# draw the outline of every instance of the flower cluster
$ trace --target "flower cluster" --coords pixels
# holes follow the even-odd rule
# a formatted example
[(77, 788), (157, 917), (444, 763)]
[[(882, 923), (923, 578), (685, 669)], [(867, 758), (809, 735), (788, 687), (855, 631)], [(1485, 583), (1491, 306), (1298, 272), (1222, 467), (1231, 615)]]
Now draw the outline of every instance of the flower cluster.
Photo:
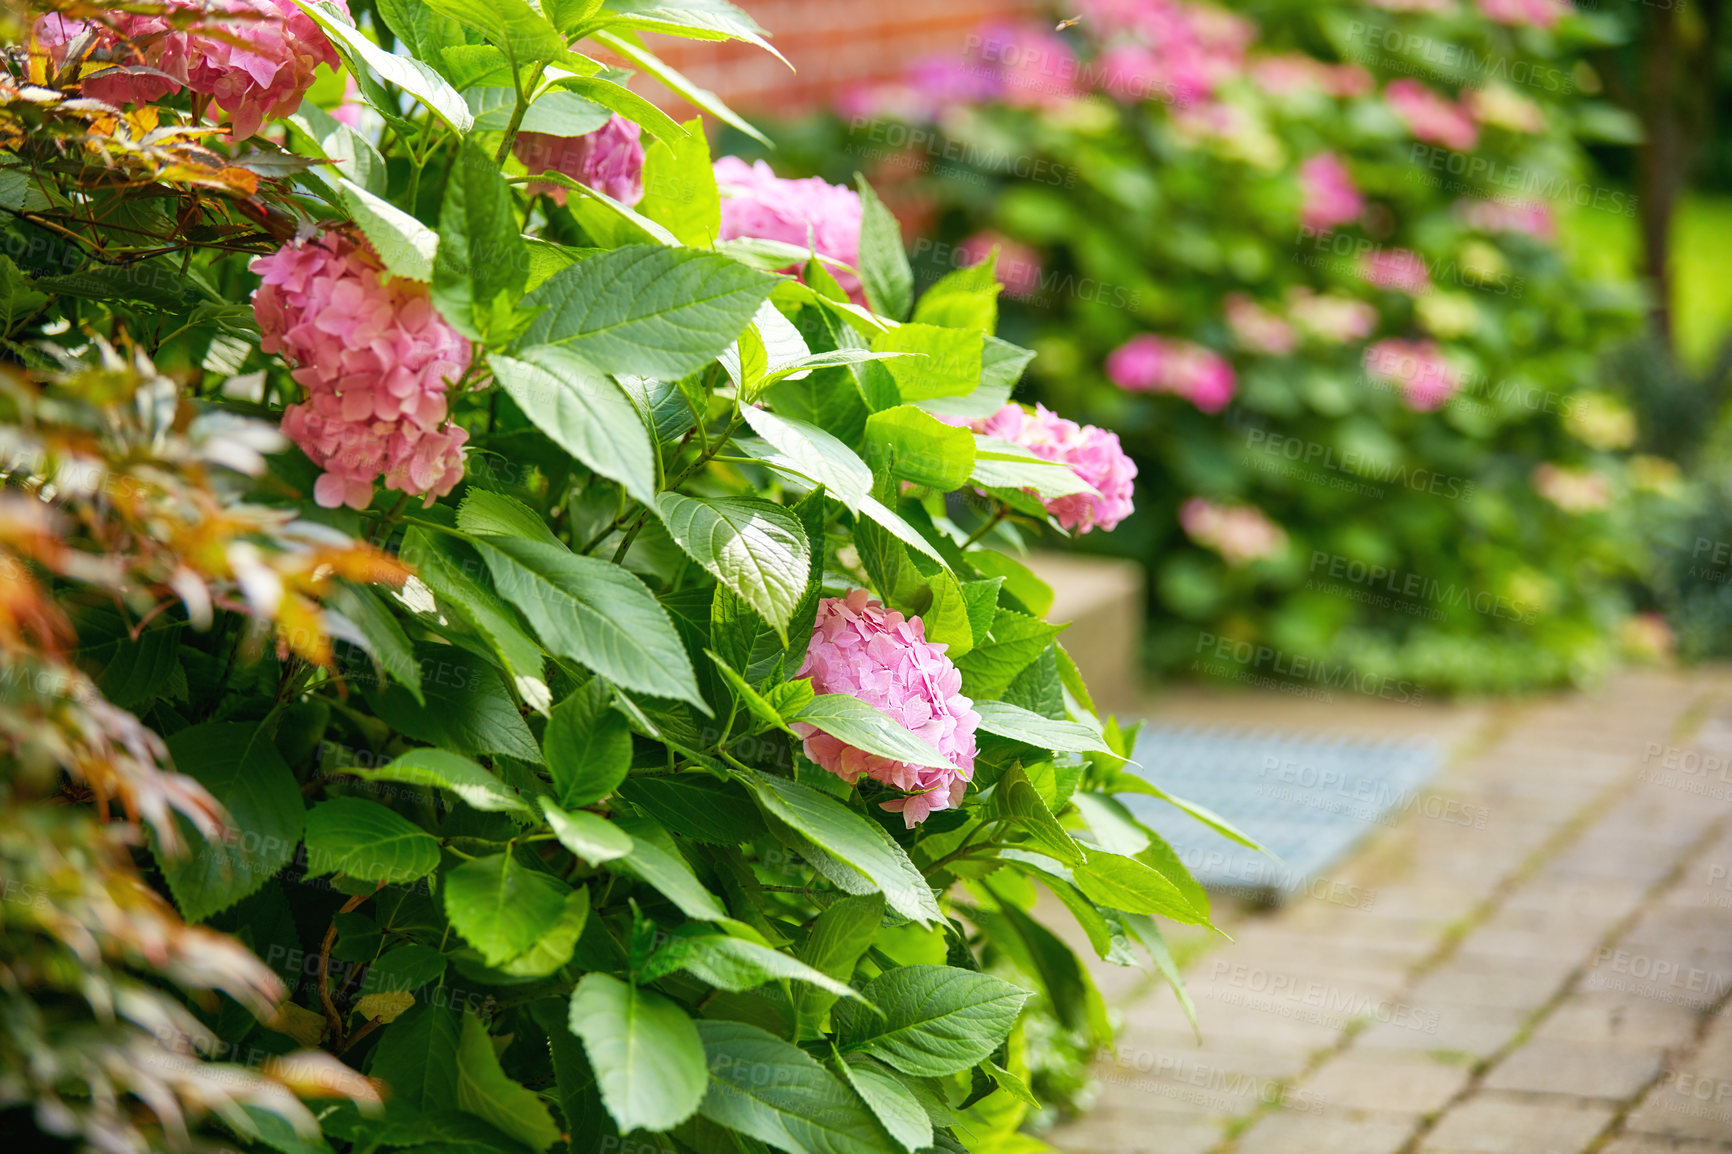
[(1040, 254), (1030, 246), (992, 231), (982, 231), (972, 235), (958, 245), (956, 251), (958, 262), (963, 266), (973, 266), (987, 259), (994, 248), (999, 249), (995, 272), (996, 278), (1012, 298), (1029, 298), (1035, 296), (1042, 284), (1043, 268)]
[[(512, 145), (514, 154), (533, 175), (553, 170), (627, 205), (636, 205), (644, 195), (642, 176), (644, 153), (640, 140), (640, 126), (615, 114), (604, 126), (589, 133), (572, 137), (521, 131)], [(549, 196), (556, 204), (565, 205), (568, 189), (550, 182), (533, 182), (528, 187), (529, 193)]]
[[(235, 139), (253, 136), (266, 119), (294, 114), (313, 81), (315, 68), (322, 63), (334, 69), (340, 60), (325, 34), (292, 0), (166, 0), (165, 13), (117, 13), (110, 23), (100, 25), (53, 14), (42, 17), (36, 27), (37, 38), (57, 66), (63, 63), (70, 47), (89, 31), (96, 35), (89, 63), (113, 65), (85, 77), (83, 94), (113, 104), (146, 104), (185, 88), (208, 98), (229, 114)], [(201, 12), (203, 17), (179, 28), (164, 16), (182, 12)], [(332, 1), (346, 13), (345, 0)]]
[(1332, 153), (1321, 153), (1305, 160), (1300, 166), (1298, 175), (1303, 198), (1301, 220), (1303, 227), (1314, 232), (1321, 232), (1356, 220), (1364, 210), (1365, 202), (1342, 161)]
[(1390, 248), (1377, 250), (1365, 255), (1360, 262), (1359, 273), (1362, 279), (1373, 287), (1418, 297), (1430, 291), (1432, 286), (1429, 270), (1422, 256), (1408, 249)]
[(1481, 199), (1463, 199), (1456, 202), (1455, 211), (1458, 218), (1468, 228), (1487, 233), (1525, 235), (1549, 242), (1556, 238), (1557, 228), (1555, 216), (1550, 206), (1542, 201), (1517, 201), (1509, 202)]
[(820, 601), (809, 647), (797, 677), (810, 677), (814, 692), (846, 694), (878, 708), (932, 747), (955, 768), (922, 767), (862, 751), (809, 724), (796, 722), (791, 726), (803, 739), (804, 752), (813, 762), (853, 785), (863, 775), (907, 792), (909, 796), (884, 803), (882, 809), (901, 813), (910, 829), (934, 811), (957, 807), (973, 774), (979, 718), (970, 699), (961, 695), (961, 674), (945, 653), (947, 646), (926, 641), (923, 621), (887, 609), (860, 588), (843, 597)]
[(1460, 389), (1461, 374), (1444, 356), (1437, 345), (1430, 341), (1409, 341), (1393, 338), (1380, 341), (1365, 350), (1364, 367), (1369, 377), (1396, 386), (1409, 408), (1422, 412), (1436, 410)]
[(1294, 286), (1288, 290), (1286, 303), (1289, 317), (1300, 330), (1326, 343), (1343, 344), (1363, 339), (1373, 331), (1378, 319), (1377, 309), (1367, 302), (1333, 294), (1319, 294), (1305, 286)]
[(1224, 409), (1234, 395), (1236, 380), (1232, 365), (1213, 351), (1187, 341), (1141, 334), (1113, 351), (1105, 360), (1105, 373), (1118, 387), (1135, 392), (1166, 392), (1186, 398), (1204, 412), (1215, 413)]
[(1405, 77), (1390, 82), (1385, 89), (1385, 100), (1417, 139), (1462, 152), (1472, 151), (1478, 142), (1478, 128), (1469, 109), (1440, 95), (1419, 81)]
[(1572, 9), (1566, 0), (1478, 0), (1479, 11), (1489, 19), (1505, 24), (1519, 26), (1531, 26), (1550, 29)]
[(1371, 91), (1375, 82), (1370, 73), (1358, 64), (1328, 64), (1302, 53), (1283, 53), (1259, 57), (1249, 65), (1251, 79), (1267, 94), (1278, 97), (1292, 96), (1308, 90), (1315, 90), (1337, 98), (1350, 98), (1364, 95)]
[(1193, 541), (1216, 552), (1229, 564), (1236, 567), (1281, 555), (1288, 546), (1287, 533), (1252, 505), (1222, 505), (1202, 498), (1191, 498), (1180, 507), (1179, 518), (1182, 528)]
[(1222, 82), (1242, 71), (1245, 51), (1255, 34), (1255, 26), (1242, 18), (1217, 9), (1179, 3), (1174, 0), (1089, 0), (1083, 6), (1086, 27), (1104, 44), (1096, 65), (1101, 75), (1100, 87), (1121, 102), (1155, 99), (1178, 105), (1191, 105), (1210, 97)]
[(1044, 499), (1043, 507), (1065, 530), (1080, 533), (1097, 528), (1111, 530), (1132, 513), (1136, 467), (1122, 449), (1117, 434), (1094, 426), (1083, 426), (1061, 417), (1037, 404), (1033, 413), (1014, 403), (1008, 404), (991, 417), (971, 424), (972, 431), (1016, 443), (1040, 458), (1067, 465), (1096, 492)]
[(859, 276), (850, 270), (858, 266), (862, 207), (857, 191), (829, 184), (820, 178), (788, 179), (778, 178), (768, 164), (761, 160), (749, 165), (740, 158), (729, 156), (716, 160), (714, 170), (723, 197), (721, 207), (721, 239), (750, 238), (779, 241), (805, 248), (809, 246), (819, 255), (848, 265), (849, 269), (830, 268), (842, 288), (858, 303), (864, 299)]
[(1283, 356), (1292, 353), (1298, 342), (1298, 334), (1291, 323), (1241, 293), (1228, 294), (1224, 302), (1225, 317), (1238, 343), (1249, 351), (1270, 355)]
[(388, 488), (431, 498), (448, 493), (461, 478), (466, 429), (447, 423), (447, 388), (470, 366), (472, 348), (433, 308), (427, 286), (402, 278), (386, 279), (379, 259), (359, 243), (336, 231), (312, 242), (296, 241), (250, 266), (264, 281), (252, 300), (266, 353), (281, 353), (297, 364), (292, 377), (308, 391), (308, 401), (286, 409), (282, 428), (324, 472), (314, 490), (320, 506), (366, 508), (381, 473)]

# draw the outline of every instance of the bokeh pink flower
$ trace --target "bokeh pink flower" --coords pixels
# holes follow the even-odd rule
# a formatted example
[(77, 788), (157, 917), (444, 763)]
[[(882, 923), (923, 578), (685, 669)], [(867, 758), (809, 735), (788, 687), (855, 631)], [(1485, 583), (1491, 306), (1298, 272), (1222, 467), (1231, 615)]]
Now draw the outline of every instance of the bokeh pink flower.
[(1530, 26), (1550, 29), (1572, 9), (1566, 0), (1478, 0), (1479, 11), (1490, 20), (1514, 26)]
[(1239, 344), (1252, 352), (1282, 356), (1290, 354), (1297, 345), (1298, 335), (1292, 324), (1272, 311), (1258, 304), (1243, 293), (1231, 293), (1224, 301), (1225, 318)]
[(1480, 199), (1461, 199), (1453, 206), (1458, 219), (1468, 228), (1488, 233), (1525, 235), (1549, 242), (1557, 237), (1557, 225), (1555, 215), (1549, 205), (1540, 201), (1504, 201)]
[(1298, 176), (1302, 194), (1301, 223), (1308, 231), (1323, 232), (1356, 220), (1364, 210), (1365, 203), (1344, 163), (1333, 153), (1318, 153), (1300, 164)]
[[(98, 30), (91, 61), (110, 61), (118, 67), (89, 76), (83, 83), (83, 94), (115, 105), (149, 103), (186, 88), (209, 99), (230, 116), (233, 138), (242, 140), (256, 133), (265, 120), (292, 115), (313, 83), (316, 66), (339, 67), (339, 57), (322, 30), (291, 0), (165, 0), (167, 13), (200, 12), (205, 15), (184, 28), (176, 28), (160, 14), (115, 13), (110, 24), (99, 25), (54, 14), (42, 16), (35, 27), (40, 41), (57, 66), (64, 61), (68, 45), (92, 27)], [(345, 0), (333, 2), (347, 14)]]
[(999, 250), (995, 270), (996, 278), (1012, 298), (1030, 298), (1039, 291), (1042, 281), (1043, 267), (1040, 254), (1030, 246), (992, 231), (983, 231), (971, 235), (957, 246), (956, 253), (959, 264), (965, 267), (976, 265), (985, 260), (995, 247)]
[(1305, 286), (1293, 286), (1287, 293), (1286, 303), (1288, 316), (1303, 333), (1328, 343), (1345, 344), (1364, 339), (1375, 329), (1379, 315), (1375, 307), (1368, 302), (1333, 294), (1319, 294)]
[(779, 241), (805, 248), (810, 245), (818, 254), (849, 266), (847, 270), (828, 266), (840, 285), (858, 304), (864, 300), (859, 276), (851, 270), (858, 266), (862, 207), (857, 191), (826, 183), (822, 178), (782, 179), (762, 160), (749, 164), (737, 157), (725, 156), (715, 161), (714, 170), (722, 194), (720, 239), (753, 238)]
[(1446, 147), (1459, 152), (1470, 152), (1478, 142), (1478, 127), (1469, 109), (1440, 95), (1419, 81), (1404, 77), (1390, 82), (1385, 89), (1385, 100), (1418, 140)]
[(334, 230), (313, 241), (295, 241), (250, 266), (264, 281), (252, 299), (265, 353), (280, 353), (294, 364), (292, 377), (307, 390), (307, 401), (286, 407), (282, 429), (323, 471), (314, 488), (319, 506), (366, 509), (381, 474), (387, 488), (431, 499), (449, 493), (463, 475), (462, 450), (468, 432), (448, 421), (447, 391), (471, 364), (472, 346), (434, 310), (427, 285), (400, 277), (386, 279), (382, 263), (369, 249)]
[(1184, 503), (1179, 510), (1180, 525), (1194, 542), (1219, 554), (1228, 564), (1236, 567), (1280, 556), (1287, 549), (1288, 537), (1285, 531), (1254, 506), (1221, 504), (1193, 496)]
[(1419, 411), (1435, 410), (1456, 394), (1461, 384), (1461, 374), (1433, 341), (1413, 341), (1391, 338), (1377, 342), (1365, 351), (1364, 368), (1371, 379), (1396, 387), (1409, 408)]
[(1111, 530), (1134, 511), (1134, 481), (1138, 468), (1123, 451), (1117, 434), (1094, 426), (1083, 426), (1066, 419), (1037, 404), (1033, 413), (1011, 402), (989, 418), (970, 424), (974, 432), (1012, 442), (1043, 459), (1066, 465), (1096, 492), (1042, 499), (1043, 507), (1066, 531), (1080, 534), (1094, 529)]
[(1104, 367), (1107, 377), (1126, 391), (1171, 393), (1188, 399), (1202, 411), (1210, 413), (1220, 412), (1231, 400), (1236, 389), (1236, 377), (1230, 364), (1213, 351), (1187, 341), (1159, 337), (1152, 334), (1142, 334), (1131, 339), (1107, 356)]
[[(615, 114), (600, 128), (589, 133), (569, 137), (533, 132), (518, 133), (512, 150), (532, 175), (553, 170), (627, 205), (637, 205), (644, 193), (642, 173), (645, 155), (640, 140), (641, 126)], [(565, 205), (569, 189), (549, 182), (533, 182), (527, 186), (531, 194), (547, 195), (558, 204)]]
[(808, 723), (792, 722), (808, 759), (852, 785), (865, 776), (905, 792), (908, 796), (883, 803), (881, 809), (902, 814), (906, 827), (913, 828), (934, 812), (959, 807), (973, 774), (979, 718), (970, 699), (961, 693), (961, 674), (946, 654), (947, 646), (926, 640), (923, 621), (888, 609), (859, 588), (844, 597), (820, 600), (811, 639), (797, 677), (809, 677), (817, 694), (847, 694), (882, 711), (931, 747), (954, 768), (925, 767), (865, 752)]
[(1373, 287), (1418, 296), (1430, 291), (1432, 284), (1428, 267), (1420, 255), (1409, 250), (1398, 248), (1388, 248), (1374, 251), (1365, 255), (1360, 262), (1359, 271), (1361, 278)]

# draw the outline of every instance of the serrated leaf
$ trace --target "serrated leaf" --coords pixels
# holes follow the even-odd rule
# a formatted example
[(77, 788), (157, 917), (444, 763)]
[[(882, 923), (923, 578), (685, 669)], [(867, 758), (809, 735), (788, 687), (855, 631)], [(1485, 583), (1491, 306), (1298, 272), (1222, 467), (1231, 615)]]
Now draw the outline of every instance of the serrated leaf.
[(335, 183), (351, 216), (391, 274), (422, 282), (431, 282), (439, 241), (438, 234), (415, 218), (374, 193), (347, 179), (339, 178)]
[(453, 927), (480, 953), (487, 964), (496, 966), (522, 955), (560, 923), (570, 888), (557, 878), (520, 865), (511, 854), (501, 853), (468, 861), (443, 874), (444, 907)]
[(503, 1133), (524, 1143), (537, 1152), (545, 1150), (559, 1140), (560, 1132), (547, 1107), (537, 1095), (505, 1074), (488, 1033), (480, 1018), (472, 1014), (464, 1014), (457, 1052), (457, 1074), (454, 1103), (458, 1109), (482, 1119)]
[(527, 950), (497, 967), (502, 973), (519, 978), (537, 978), (552, 975), (570, 961), (586, 924), (590, 908), (588, 887), (578, 887), (566, 896), (560, 920)]
[(530, 813), (530, 807), (500, 779), (474, 761), (452, 752), (439, 749), (416, 749), (401, 755), (384, 767), (343, 767), (339, 772), (355, 775), (369, 781), (389, 781), (449, 790), (475, 809), (490, 812)]
[(977, 701), (975, 705), (982, 731), (1056, 752), (1082, 752), (1097, 751), (1112, 754), (1112, 750), (1097, 732), (1077, 722), (1054, 720), (1005, 702)]
[(423, 0), (429, 7), (483, 34), (489, 41), (505, 50), (512, 59), (525, 63), (553, 59), (563, 54), (567, 47), (565, 38), (543, 13), (525, 0)]
[(903, 244), (900, 226), (895, 217), (881, 202), (863, 176), (856, 176), (856, 182), (862, 204), (859, 272), (867, 299), (874, 312), (895, 320), (905, 319), (912, 304), (913, 276)]
[[(875, 893), (844, 897), (835, 901), (818, 915), (800, 951), (800, 958), (814, 968), (841, 982), (850, 981), (860, 960), (873, 943), (881, 927), (884, 908), (883, 894)], [(810, 1033), (817, 1033), (819, 1022), (835, 1003), (835, 997), (821, 990), (797, 989), (791, 994), (798, 1022), (803, 1032), (810, 1026)]]
[(809, 725), (863, 751), (918, 766), (955, 769), (936, 749), (892, 717), (866, 702), (846, 694), (819, 694), (796, 713), (784, 719), (791, 725)]
[(695, 248), (710, 248), (721, 230), (720, 198), (701, 118), (685, 123), (686, 136), (655, 141), (646, 151), (643, 172), (644, 197), (637, 207), (642, 214), (665, 225), (682, 243)]
[[(713, 922), (728, 920), (727, 912), (716, 897), (699, 881), (685, 860), (672, 850), (665, 849), (646, 837), (633, 836), (631, 849), (627, 854), (606, 864), (614, 872), (636, 877), (661, 893), (688, 917)], [(633, 831), (633, 824), (621, 821), (622, 826), (629, 835)]]
[(904, 402), (917, 402), (941, 397), (962, 396), (973, 392), (980, 383), (983, 337), (981, 332), (910, 323), (879, 333), (871, 343), (875, 352), (903, 354), (887, 362), (886, 366)]
[(967, 483), (974, 468), (974, 436), (967, 430), (946, 424), (912, 405), (899, 405), (873, 413), (867, 420), (865, 437), (869, 457), (879, 470), (899, 479), (947, 492), (960, 488)]
[(1084, 859), (1084, 850), (1057, 821), (1021, 766), (1017, 765), (1005, 772), (994, 789), (990, 805), (991, 817), (1009, 822), (1016, 831), (1029, 835), (1031, 841), (1027, 847), (1068, 865), (1080, 865)]
[(363, 647), (382, 673), (388, 675), (401, 685), (421, 704), (425, 703), (421, 685), (420, 668), (411, 643), (393, 614), (373, 591), (364, 587), (339, 582), (334, 583), (326, 602), (356, 627)]
[(786, 509), (762, 500), (728, 497), (701, 499), (666, 491), (655, 498), (655, 509), (672, 538), (692, 559), (756, 610), (786, 644), (788, 626), (807, 588), (811, 553), (801, 523)]
[(459, 1027), (455, 1016), (445, 1005), (431, 1002), (418, 1004), (382, 1033), (373, 1055), (370, 1072), (390, 1085), (393, 1098), (423, 1110), (448, 1109), (456, 1097)]
[(457, 646), (426, 642), (416, 645), (416, 658), (421, 670), (424, 705), (417, 705), (404, 688), (394, 685), (368, 697), (379, 717), (399, 732), (424, 742), (470, 755), (499, 754), (539, 764), (542, 754), (498, 673), (485, 659)]
[(591, 1067), (595, 1072), (605, 1106), (623, 1133), (635, 1130), (666, 1131), (695, 1113), (704, 1095), (707, 1075), (704, 1047), (695, 1024), (677, 1004), (658, 994), (633, 987), (605, 973), (589, 973), (579, 982), (571, 998), (569, 1023), (572, 1032), (581, 1039)]
[(497, 163), (473, 141), (462, 143), (448, 176), (440, 217), (439, 239), (432, 272), (432, 299), (442, 316), (463, 334), (478, 341), (511, 336), (500, 328), (506, 324), (527, 280), (529, 262), (511, 194)]
[(846, 1087), (804, 1051), (755, 1026), (739, 1022), (704, 1021), (697, 1024), (712, 1077), (699, 1109), (705, 1118), (793, 1154), (884, 1154), (874, 1117)]
[(787, 980), (809, 983), (834, 995), (856, 999), (861, 996), (853, 988), (783, 953), (755, 943), (721, 934), (709, 933), (675, 937), (653, 955), (640, 976), (640, 980), (651, 981), (677, 970), (684, 970), (710, 985), (734, 992), (745, 992), (769, 982)]
[(469, 131), (474, 122), (463, 97), (429, 65), (419, 60), (386, 52), (357, 29), (344, 12), (325, 0), (297, 0), (300, 6), (333, 40), (340, 53), (347, 57), (352, 71), (358, 64), (364, 64), (426, 105), (449, 127), (460, 133)]
[(850, 1004), (838, 1008), (839, 1042), (844, 1052), (866, 1052), (914, 1076), (942, 1076), (963, 1071), (988, 1058), (1007, 1037), (1029, 993), (987, 974), (947, 966), (913, 965), (887, 971), (867, 985), (861, 993), (882, 1011), (882, 1018)]
[(841, 1071), (892, 1137), (910, 1154), (931, 1147), (934, 1139), (931, 1118), (920, 1101), (895, 1073), (865, 1055), (855, 1054), (840, 1062)]
[(656, 499), (656, 454), (637, 408), (621, 387), (575, 354), (558, 346), (529, 349), (521, 360), (496, 354), (488, 359), (496, 379), (539, 430), (591, 470), (619, 483), (631, 497), (647, 504)]
[(308, 877), (337, 872), (365, 881), (399, 884), (419, 879), (437, 868), (440, 859), (438, 839), (412, 822), (377, 802), (353, 797), (338, 797), (317, 804), (305, 817)]
[(538, 514), (520, 501), (505, 494), (479, 489), (470, 489), (456, 514), (458, 527), (465, 533), (487, 536), (518, 537), (563, 548), (563, 544), (552, 532)]
[(632, 750), (630, 728), (624, 717), (609, 707), (613, 693), (599, 677), (571, 694), (553, 709), (544, 738), (544, 755), (561, 807), (575, 810), (605, 798), (619, 786), (630, 769)]
[(528, 305), (544, 309), (523, 335), (521, 345), (564, 344), (603, 371), (676, 380), (707, 365), (734, 341), (778, 282), (778, 278), (754, 271), (719, 254), (636, 244), (595, 256), (554, 275), (528, 298)]
[(1018, 674), (1041, 655), (1065, 626), (1048, 624), (1027, 615), (1001, 609), (996, 613), (991, 630), (984, 641), (977, 640), (975, 648), (955, 663), (964, 675), (964, 692), (978, 700), (1000, 699)]
[(568, 813), (543, 799), (542, 806), (547, 820), (556, 837), (564, 847), (592, 866), (627, 856), (633, 848), (633, 841), (624, 831), (600, 816), (582, 811)]
[(1101, 851), (1091, 851), (1083, 864), (1072, 869), (1075, 883), (1086, 896), (1101, 905), (1135, 914), (1157, 914), (1185, 924), (1207, 924), (1207, 914), (1194, 908), (1184, 894), (1174, 883), (1152, 868), (1134, 859)]
[(647, 50), (633, 38), (616, 35), (606, 30), (593, 33), (593, 39), (635, 64), (694, 107), (706, 112), (767, 146), (773, 143), (758, 129), (723, 102), (715, 93), (703, 88)]
[(206, 723), (185, 728), (167, 738), (167, 746), (176, 770), (195, 779), (225, 808), (236, 841), (205, 841), (181, 817), (175, 819), (191, 851), (167, 858), (153, 836), (152, 845), (170, 891), (185, 920), (201, 922), (255, 892), (293, 857), (304, 827), (305, 808), (293, 774), (268, 735), (251, 723)]

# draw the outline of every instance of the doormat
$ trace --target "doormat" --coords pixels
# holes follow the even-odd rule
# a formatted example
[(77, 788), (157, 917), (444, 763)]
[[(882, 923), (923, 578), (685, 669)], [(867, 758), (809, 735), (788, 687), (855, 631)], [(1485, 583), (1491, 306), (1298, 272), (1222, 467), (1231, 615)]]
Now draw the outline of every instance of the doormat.
[(1148, 795), (1118, 794), (1133, 814), (1168, 841), (1198, 881), (1211, 890), (1233, 893), (1255, 902), (1275, 905), (1306, 894), (1341, 900), (1328, 873), (1369, 833), (1393, 824), (1412, 810), (1447, 804), (1420, 791), (1443, 764), (1442, 749), (1430, 741), (1301, 736), (1261, 731), (1157, 725), (1145, 723), (1134, 750), (1134, 771), (1170, 793), (1216, 813), (1270, 851), (1274, 858), (1234, 842), (1161, 800)]

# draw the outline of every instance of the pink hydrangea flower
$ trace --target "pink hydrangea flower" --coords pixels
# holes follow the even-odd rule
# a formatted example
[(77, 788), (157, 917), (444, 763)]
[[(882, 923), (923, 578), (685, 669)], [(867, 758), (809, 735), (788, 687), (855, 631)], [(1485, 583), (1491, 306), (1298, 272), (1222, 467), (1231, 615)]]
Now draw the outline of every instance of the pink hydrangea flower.
[[(533, 175), (553, 170), (627, 205), (636, 205), (644, 195), (642, 176), (644, 153), (640, 140), (640, 126), (616, 114), (602, 127), (584, 135), (568, 137), (532, 132), (518, 133), (512, 151)], [(546, 195), (562, 206), (566, 203), (568, 189), (552, 183), (536, 182), (527, 185), (532, 194)]]
[(1078, 61), (1068, 43), (1046, 24), (1029, 21), (990, 23), (971, 36), (970, 54), (982, 70), (993, 77), (995, 98), (1011, 106), (1036, 108), (1060, 105), (1077, 96)]
[(1566, 0), (1478, 0), (1478, 7), (1481, 13), (1493, 21), (1515, 26), (1531, 26), (1550, 29), (1571, 9)]
[(1378, 318), (1377, 310), (1369, 303), (1351, 298), (1330, 294), (1318, 294), (1305, 286), (1295, 286), (1289, 290), (1286, 301), (1288, 314), (1296, 325), (1307, 334), (1329, 343), (1344, 344), (1364, 339), (1375, 329)]
[(1087, 0), (1082, 6), (1085, 27), (1104, 45), (1096, 60), (1083, 71), (1090, 84), (1126, 104), (1152, 99), (1178, 105), (1189, 105), (1210, 97), (1218, 85), (1242, 68), (1244, 48), (1254, 34), (1254, 27), (1236, 16), (1167, 0)]
[(1385, 98), (1389, 105), (1406, 124), (1416, 138), (1461, 152), (1471, 151), (1478, 142), (1478, 126), (1468, 109), (1441, 96), (1418, 80), (1402, 78), (1390, 82), (1385, 90)]
[(1456, 201), (1455, 210), (1458, 217), (1466, 227), (1483, 232), (1505, 234), (1510, 233), (1526, 235), (1549, 242), (1556, 238), (1556, 219), (1549, 205), (1539, 201), (1519, 201), (1509, 202), (1479, 199), (1464, 199)]
[(1250, 73), (1254, 82), (1268, 94), (1279, 97), (1295, 95), (1308, 89), (1318, 90), (1334, 97), (1347, 98), (1365, 95), (1376, 83), (1370, 73), (1360, 65), (1352, 63), (1330, 65), (1302, 53), (1284, 53), (1260, 58), (1250, 63)]
[[(197, 11), (206, 14), (186, 28), (176, 29), (159, 16), (122, 13), (100, 31), (94, 57), (150, 69), (162, 75), (120, 73), (94, 76), (86, 82), (85, 94), (112, 103), (148, 103), (185, 87), (208, 98), (230, 115), (233, 138), (242, 140), (256, 133), (265, 120), (293, 114), (313, 82), (316, 66), (339, 67), (339, 56), (324, 34), (293, 0), (165, 0), (169, 12)], [(51, 14), (38, 21), (39, 36), (57, 64), (64, 58), (66, 45), (91, 25)], [(336, 0), (337, 6), (347, 12), (345, 0)]]
[(996, 278), (1012, 298), (1027, 298), (1036, 294), (1041, 286), (1043, 267), (1039, 253), (1029, 246), (991, 231), (983, 231), (972, 235), (956, 247), (957, 259), (962, 266), (972, 266), (983, 262), (995, 247), (999, 250), (995, 271)]
[(1133, 338), (1107, 356), (1104, 367), (1108, 378), (1127, 391), (1173, 393), (1189, 400), (1203, 412), (1216, 413), (1227, 406), (1235, 392), (1236, 378), (1230, 363), (1212, 351), (1187, 341), (1160, 338), (1151, 334), (1143, 334)]
[(307, 390), (307, 401), (287, 407), (282, 429), (324, 472), (314, 488), (320, 506), (366, 508), (381, 474), (388, 488), (431, 499), (448, 493), (463, 476), (462, 451), (468, 432), (447, 421), (447, 388), (470, 366), (472, 347), (433, 309), (428, 286), (403, 278), (385, 279), (382, 262), (369, 250), (338, 231), (312, 241), (296, 241), (250, 265), (264, 280), (252, 299), (265, 353), (280, 353), (296, 365), (291, 376)]
[(926, 641), (923, 622), (886, 608), (860, 588), (843, 597), (820, 600), (809, 647), (797, 676), (810, 678), (818, 694), (847, 694), (879, 709), (934, 748), (954, 769), (923, 767), (865, 752), (807, 723), (795, 722), (791, 727), (801, 736), (807, 758), (852, 785), (864, 775), (910, 795), (881, 804), (884, 810), (901, 813), (908, 829), (924, 821), (931, 812), (957, 808), (973, 775), (979, 717), (971, 700), (961, 694), (961, 674), (945, 653), (947, 646)]
[(1224, 306), (1226, 321), (1240, 344), (1251, 351), (1272, 355), (1284, 356), (1290, 354), (1297, 345), (1297, 334), (1293, 326), (1275, 313), (1261, 306), (1242, 293), (1232, 293), (1225, 299)]
[(1301, 220), (1303, 227), (1314, 232), (1322, 232), (1357, 219), (1364, 210), (1364, 200), (1354, 183), (1344, 163), (1332, 153), (1320, 153), (1305, 160), (1300, 166), (1298, 175), (1303, 197)]
[(1371, 0), (1374, 6), (1387, 11), (1398, 12), (1439, 14), (1451, 11), (1455, 8), (1455, 0)]
[(1190, 498), (1180, 507), (1179, 518), (1182, 528), (1193, 541), (1216, 552), (1231, 565), (1237, 567), (1259, 560), (1277, 557), (1287, 549), (1288, 537), (1284, 530), (1255, 507), (1247, 505), (1223, 505), (1200, 498)]
[(1364, 356), (1364, 368), (1371, 378), (1398, 387), (1406, 404), (1416, 411), (1431, 411), (1439, 407), (1460, 389), (1462, 375), (1444, 356), (1437, 345), (1430, 341), (1409, 341), (1392, 338), (1380, 341), (1368, 348)]
[(857, 191), (829, 184), (820, 178), (788, 179), (778, 178), (768, 164), (761, 160), (749, 165), (738, 157), (718, 158), (713, 168), (722, 193), (721, 240), (745, 237), (780, 241), (806, 248), (810, 243), (818, 254), (846, 264), (850, 269), (829, 268), (841, 286), (857, 304), (864, 301), (859, 276), (850, 270), (858, 266), (862, 207)]
[(1359, 270), (1361, 278), (1373, 287), (1418, 296), (1430, 291), (1432, 286), (1429, 271), (1423, 257), (1407, 249), (1391, 248), (1378, 250), (1368, 254), (1362, 259)]
[(1110, 531), (1132, 513), (1137, 467), (1123, 451), (1117, 434), (1094, 426), (1080, 426), (1037, 404), (1033, 413), (1011, 402), (991, 417), (970, 425), (974, 432), (1016, 443), (1042, 459), (1067, 464), (1080, 479), (1094, 488), (1095, 492), (1042, 500), (1044, 508), (1065, 530), (1079, 534), (1097, 528)]

